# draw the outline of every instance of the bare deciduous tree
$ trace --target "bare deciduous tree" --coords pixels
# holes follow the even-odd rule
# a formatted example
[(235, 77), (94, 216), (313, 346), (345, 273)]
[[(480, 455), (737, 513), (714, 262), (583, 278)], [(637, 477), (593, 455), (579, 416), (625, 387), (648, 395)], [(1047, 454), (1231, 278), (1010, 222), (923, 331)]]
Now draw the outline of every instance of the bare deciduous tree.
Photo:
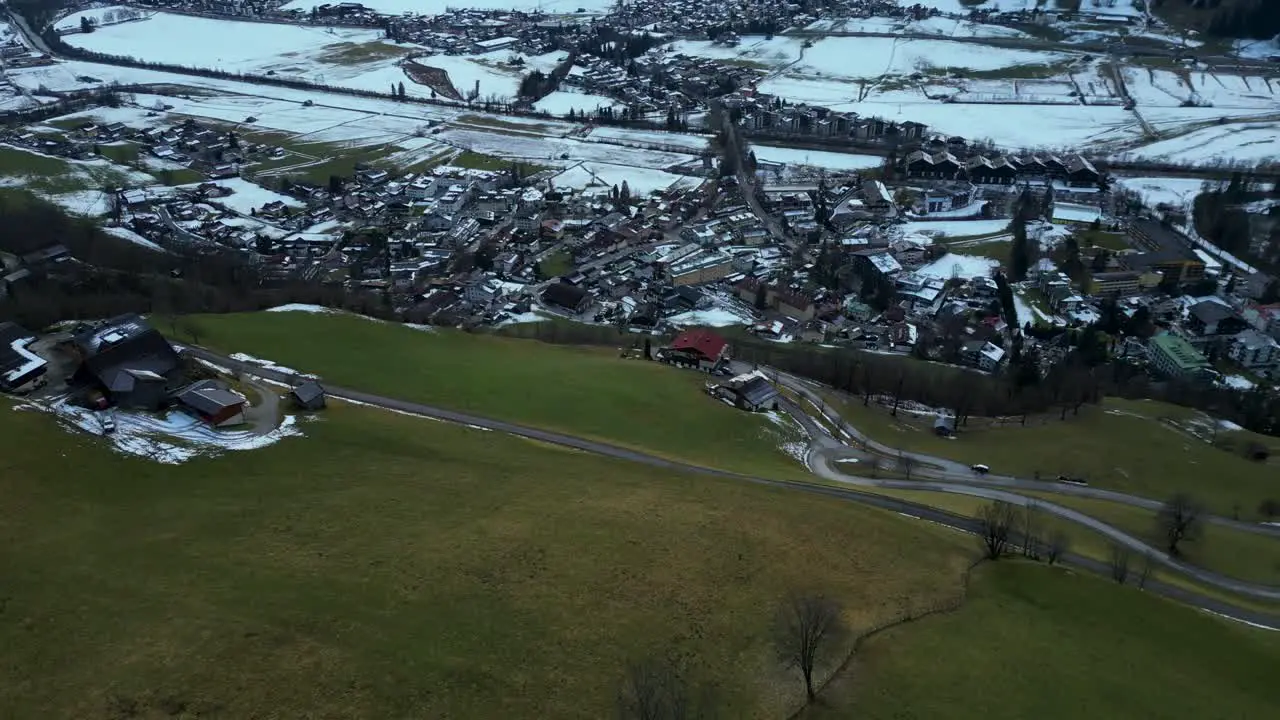
[(996, 501), (980, 509), (979, 518), (979, 536), (987, 558), (994, 560), (999, 558), (1005, 551), (1010, 541), (1012, 532), (1018, 522), (1018, 511), (1015, 505), (1002, 501)]
[(1036, 534), (1036, 510), (1034, 505), (1029, 504), (1024, 508), (1023, 519), (1023, 555), (1029, 559), (1038, 560), (1040, 556), (1041, 548), (1041, 544)]
[(660, 659), (648, 659), (629, 664), (620, 686), (618, 696), (618, 712), (620, 720), (708, 720), (714, 716), (714, 705), (708, 688), (694, 694), (682, 675), (671, 662)]
[(1155, 558), (1151, 552), (1144, 552), (1137, 580), (1137, 585), (1139, 589), (1145, 589), (1145, 586), (1153, 571), (1155, 563)]
[(183, 316), (175, 320), (174, 325), (179, 332), (186, 336), (189, 341), (195, 345), (199, 345), (200, 340), (201, 330), (199, 323), (191, 318)]
[(1070, 543), (1070, 538), (1064, 531), (1056, 531), (1051, 535), (1046, 547), (1046, 561), (1051, 565), (1056, 563), (1063, 553), (1069, 549)]
[(913, 470), (917, 462), (915, 457), (911, 454), (905, 451), (899, 450), (898, 464), (902, 471), (906, 480), (911, 480)]
[(1176, 557), (1180, 555), (1180, 544), (1185, 541), (1194, 541), (1199, 534), (1203, 509), (1189, 494), (1178, 493), (1165, 503), (1157, 514), (1157, 526), (1169, 554)]
[(1110, 567), (1113, 580), (1120, 584), (1124, 584), (1128, 577), (1129, 572), (1130, 556), (1128, 549), (1118, 544), (1112, 544), (1110, 552)]
[(779, 608), (775, 622), (775, 646), (782, 661), (790, 668), (797, 668), (802, 676), (808, 701), (813, 701), (816, 695), (813, 676), (824, 646), (836, 644), (846, 632), (840, 606), (836, 601), (816, 593), (799, 594), (793, 592)]

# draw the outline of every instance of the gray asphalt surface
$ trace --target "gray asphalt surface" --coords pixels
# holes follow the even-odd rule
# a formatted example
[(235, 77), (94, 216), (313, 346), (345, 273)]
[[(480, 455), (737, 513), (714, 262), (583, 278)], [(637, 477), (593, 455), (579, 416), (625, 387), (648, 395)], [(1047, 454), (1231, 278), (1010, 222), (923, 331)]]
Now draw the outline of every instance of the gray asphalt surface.
[[(977, 532), (977, 520), (924, 505), (848, 488), (774, 480), (692, 465), (605, 443), (422, 404), (389, 398), (331, 385), (325, 384), (326, 393), (334, 397), (471, 426), (475, 426), (673, 471), (695, 473), (825, 496), (859, 503), (968, 532)], [(1262, 612), (1239, 606), (1224, 600), (1156, 580), (1148, 580), (1145, 590), (1239, 621), (1280, 630), (1280, 613)], [(187, 347), (188, 352), (210, 362), (281, 383), (294, 384), (302, 380), (298, 376), (238, 361), (201, 348)], [(1060, 560), (1064, 564), (1110, 578), (1110, 570), (1107, 564), (1068, 553)]]
[[(1114, 502), (1155, 512), (1163, 505), (1160, 501), (1115, 491), (1070, 483), (1038, 480), (995, 474), (977, 475), (965, 464), (921, 453), (905, 452), (868, 438), (855, 427), (848, 423), (813, 390), (810, 383), (796, 377), (770, 370), (769, 374), (781, 385), (793, 391), (818, 408), (828, 421), (834, 422), (854, 439), (859, 446), (864, 446), (880, 454), (895, 458), (903, 453), (918, 463), (917, 475), (930, 480), (949, 481), (971, 488), (987, 488), (1052, 493)], [(1219, 516), (1205, 516), (1209, 522), (1245, 532), (1274, 537), (1280, 540), (1280, 527), (1242, 521)], [(751, 366), (744, 363), (735, 363), (735, 370), (742, 372), (749, 371)], [(946, 485), (931, 483), (929, 487), (941, 490)], [(831, 459), (840, 457), (836, 452)]]

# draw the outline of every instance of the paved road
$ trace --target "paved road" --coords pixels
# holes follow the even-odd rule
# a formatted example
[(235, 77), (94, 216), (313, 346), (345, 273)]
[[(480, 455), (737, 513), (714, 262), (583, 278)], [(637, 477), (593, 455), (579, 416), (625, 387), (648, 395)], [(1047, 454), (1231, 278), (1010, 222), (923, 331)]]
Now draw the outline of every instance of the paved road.
[[(334, 397), (471, 426), (486, 428), (618, 459), (626, 460), (673, 471), (694, 473), (816, 494), (856, 502), (968, 532), (977, 531), (977, 520), (924, 505), (850, 488), (774, 480), (692, 465), (605, 443), (445, 409), (371, 394), (326, 384), (326, 392)], [(1190, 590), (1153, 580), (1145, 585), (1148, 591), (1184, 602), (1201, 609), (1253, 624), (1280, 629), (1280, 613), (1259, 612)], [(293, 384), (302, 380), (298, 376), (238, 361), (201, 348), (188, 347), (189, 352), (210, 362), (281, 383)], [(1068, 553), (1061, 562), (1109, 577), (1109, 569), (1104, 563)]]
[[(813, 390), (809, 382), (797, 377), (770, 370), (770, 374), (779, 384), (796, 393), (820, 410), (822, 415), (850, 436), (857, 445), (891, 458), (896, 458), (903, 454), (912, 458), (918, 465), (917, 474), (932, 481), (949, 481), (967, 488), (975, 487), (1013, 491), (1051, 493), (1113, 502), (1154, 512), (1163, 507), (1160, 501), (1115, 491), (1063, 482), (1037, 480), (1000, 475), (975, 475), (966, 464), (927, 454), (902, 451), (871, 439), (846, 421)], [(1209, 522), (1243, 532), (1280, 538), (1280, 527), (1235, 520), (1220, 516), (1205, 516)], [(841, 458), (841, 449), (829, 449), (832, 461)], [(750, 365), (736, 362), (735, 369), (742, 372), (752, 369)], [(931, 483), (930, 487), (941, 489), (953, 486), (943, 483)], [(842, 446), (843, 453), (851, 457), (857, 454)]]
[(1150, 545), (1143, 540), (1082, 512), (1048, 501), (1032, 498), (1004, 489), (936, 480), (899, 480), (863, 477), (847, 474), (836, 465), (838, 460), (857, 456), (850, 448), (830, 436), (811, 415), (791, 401), (783, 399), (783, 408), (803, 425), (811, 440), (807, 464), (812, 471), (827, 480), (856, 486), (903, 490), (921, 490), (952, 493), (1008, 502), (1021, 506), (1035, 508), (1040, 511), (1086, 527), (1127, 548), (1140, 557), (1149, 557), (1155, 562), (1188, 577), (1207, 584), (1263, 600), (1280, 600), (1280, 587), (1273, 587), (1242, 581), (1187, 564)]

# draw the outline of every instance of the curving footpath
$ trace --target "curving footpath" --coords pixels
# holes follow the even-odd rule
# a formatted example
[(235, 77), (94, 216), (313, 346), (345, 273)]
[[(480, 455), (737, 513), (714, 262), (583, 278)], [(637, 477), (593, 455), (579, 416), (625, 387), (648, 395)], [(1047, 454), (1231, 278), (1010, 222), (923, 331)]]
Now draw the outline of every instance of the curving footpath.
[[(347, 388), (325, 384), (326, 393), (333, 397), (450, 422), (488, 429), (601, 455), (674, 471), (694, 473), (815, 494), (859, 503), (971, 533), (978, 532), (978, 520), (925, 505), (846, 487), (776, 480), (709, 468), (673, 460), (607, 443), (413, 402), (384, 397)], [(1234, 620), (1265, 628), (1280, 630), (1280, 613), (1263, 612), (1239, 606), (1222, 599), (1152, 579), (1147, 582), (1146, 590)], [(299, 375), (236, 360), (203, 348), (187, 346), (186, 352), (205, 361), (287, 385), (297, 384), (304, 378)], [(1215, 579), (1229, 580), (1207, 572), (1201, 580), (1208, 584), (1260, 598), (1280, 598), (1280, 589), (1256, 587), (1234, 581), (1229, 585), (1219, 584)], [(1109, 578), (1108, 564), (1074, 554), (1065, 554), (1060, 560), (1064, 564)], [(797, 419), (817, 430), (816, 421), (800, 411)], [(829, 446), (822, 442), (815, 442), (818, 451), (810, 453), (820, 458)], [(931, 483), (920, 482), (911, 489), (931, 489)], [(1190, 566), (1177, 564), (1169, 566), (1179, 571)]]

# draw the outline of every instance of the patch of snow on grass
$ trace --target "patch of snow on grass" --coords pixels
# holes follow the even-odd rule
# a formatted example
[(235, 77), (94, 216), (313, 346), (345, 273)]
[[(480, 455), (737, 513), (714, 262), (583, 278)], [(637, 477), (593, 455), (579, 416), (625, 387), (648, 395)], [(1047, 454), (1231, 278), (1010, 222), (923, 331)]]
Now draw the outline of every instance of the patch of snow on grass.
[(73, 405), (64, 397), (46, 405), (31, 402), (30, 407), (49, 412), (73, 426), (94, 435), (105, 437), (118, 452), (147, 458), (165, 464), (177, 464), (199, 457), (217, 456), (226, 451), (252, 450), (268, 446), (284, 438), (302, 435), (294, 416), (285, 416), (279, 427), (262, 434), (249, 430), (221, 429), (213, 428), (196, 418), (179, 411), (172, 410), (159, 414), (113, 411), (117, 430), (113, 433), (104, 433), (97, 413)]
[(921, 268), (918, 272), (927, 276), (948, 279), (953, 277), (967, 279), (975, 277), (986, 277), (990, 275), (992, 270), (999, 266), (999, 262), (989, 258), (948, 253), (932, 263)]
[(1254, 382), (1240, 375), (1227, 375), (1222, 378), (1220, 384), (1225, 387), (1236, 390), (1251, 390), (1256, 386)]
[(257, 365), (265, 369), (285, 374), (290, 374), (302, 377), (315, 379), (317, 376), (313, 374), (302, 373), (285, 366), (279, 365), (271, 361), (258, 358), (245, 353), (238, 352), (231, 354), (231, 358), (240, 362)]
[(673, 316), (667, 319), (673, 324), (678, 325), (721, 327), (750, 324), (754, 322), (754, 318), (744, 317), (730, 310), (721, 308), (700, 311), (696, 310)]
[(323, 306), (317, 305), (297, 303), (288, 304), (269, 308), (264, 312), (301, 312), (321, 314), (331, 314), (337, 311)]
[(103, 226), (101, 229), (106, 233), (129, 241), (145, 248), (157, 251), (164, 252), (164, 248), (130, 229), (116, 226)]

